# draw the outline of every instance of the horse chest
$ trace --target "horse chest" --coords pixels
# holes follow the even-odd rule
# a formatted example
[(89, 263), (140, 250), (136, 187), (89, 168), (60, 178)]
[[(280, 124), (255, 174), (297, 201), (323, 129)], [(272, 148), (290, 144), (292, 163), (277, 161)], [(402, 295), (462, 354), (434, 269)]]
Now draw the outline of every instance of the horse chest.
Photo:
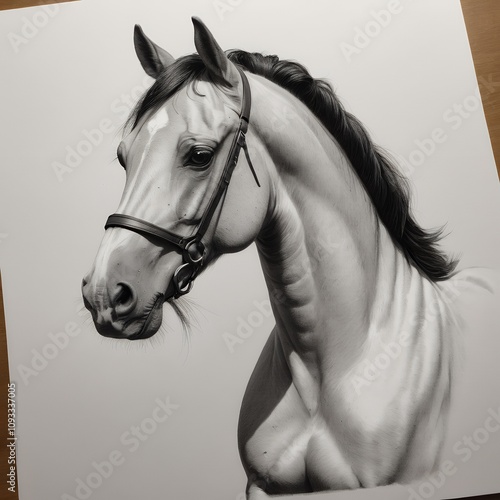
[[(243, 401), (239, 429), (239, 440), (241, 457), (250, 481), (268, 493), (291, 493), (354, 488), (361, 486), (385, 484), (394, 470), (394, 461), (381, 461), (380, 456), (389, 456), (388, 449), (399, 448), (401, 435), (400, 421), (394, 422), (387, 414), (374, 412), (373, 397), (384, 399), (379, 391), (366, 391), (353, 398), (352, 384), (346, 382), (344, 389), (323, 386), (319, 393), (311, 396), (312, 389), (295, 384), (286, 364), (271, 350), (272, 340), (264, 350), (250, 381)], [(390, 435), (388, 427), (394, 431), (394, 439), (381, 440), (380, 436)]]
[(266, 423), (262, 425), (247, 443), (245, 466), (252, 471), (249, 478), (268, 493), (287, 492), (291, 493), (317, 491), (333, 489), (355, 488), (361, 486), (348, 459), (343, 453), (335, 437), (328, 429), (321, 417), (315, 416), (305, 420), (289, 421), (285, 427), (271, 415)]
[(318, 408), (312, 411), (310, 407), (314, 397), (304, 397), (293, 381), (289, 371), (275, 356), (271, 356), (267, 345), (249, 383), (242, 405), (239, 427), (239, 440), (241, 457), (250, 481), (268, 493), (291, 493), (317, 491), (324, 489), (351, 488), (360, 486), (348, 460), (344, 455), (334, 433)]

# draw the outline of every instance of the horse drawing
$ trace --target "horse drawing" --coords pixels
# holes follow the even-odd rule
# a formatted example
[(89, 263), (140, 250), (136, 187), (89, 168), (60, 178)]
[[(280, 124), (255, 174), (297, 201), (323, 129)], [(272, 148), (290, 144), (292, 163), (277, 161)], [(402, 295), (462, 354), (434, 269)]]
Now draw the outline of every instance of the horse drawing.
[[(452, 292), (456, 263), (437, 248), (441, 232), (424, 230), (411, 215), (407, 185), (387, 154), (375, 145), (360, 122), (344, 109), (328, 82), (313, 79), (302, 65), (271, 56), (235, 50), (225, 53), (202, 21), (193, 17), (196, 53), (176, 59), (149, 39), (137, 25), (134, 36), (136, 52), (144, 69), (155, 80), (132, 113), (117, 155), (126, 173), (125, 187), (116, 213), (110, 216), (92, 269), (83, 281), (82, 294), (100, 335), (131, 340), (150, 338), (160, 329), (164, 302), (175, 308), (198, 274), (222, 255), (256, 244), (276, 323), (256, 364), (243, 399), (238, 426), (239, 453), (248, 478), (247, 497), (254, 500), (272, 495), (356, 488), (408, 482), (432, 472), (438, 463), (446, 429), (458, 339)], [(366, 379), (367, 362), (380, 367), (378, 376)]]

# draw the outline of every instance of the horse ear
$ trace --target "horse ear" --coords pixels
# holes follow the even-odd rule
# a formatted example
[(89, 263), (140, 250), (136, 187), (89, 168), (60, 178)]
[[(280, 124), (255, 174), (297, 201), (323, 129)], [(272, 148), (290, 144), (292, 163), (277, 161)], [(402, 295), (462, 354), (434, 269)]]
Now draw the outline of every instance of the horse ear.
[(230, 87), (236, 86), (239, 81), (239, 75), (238, 71), (232, 62), (227, 57), (211, 33), (203, 22), (198, 17), (192, 17), (192, 21), (194, 26), (194, 40), (197, 51), (214, 81)]
[(170, 54), (150, 40), (144, 33), (142, 29), (139, 25), (135, 25), (134, 32), (134, 44), (137, 55), (142, 66), (147, 74), (155, 79), (159, 76), (163, 69), (175, 62), (175, 58)]

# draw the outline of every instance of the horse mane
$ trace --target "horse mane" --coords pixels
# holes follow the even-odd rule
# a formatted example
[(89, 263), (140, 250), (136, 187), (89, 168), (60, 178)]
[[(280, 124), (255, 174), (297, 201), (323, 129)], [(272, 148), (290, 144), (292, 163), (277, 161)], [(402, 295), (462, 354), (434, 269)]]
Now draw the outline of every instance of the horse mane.
[[(385, 151), (373, 143), (366, 129), (356, 117), (346, 111), (329, 83), (312, 77), (304, 66), (296, 62), (280, 59), (274, 55), (266, 55), (238, 50), (227, 51), (228, 58), (250, 72), (263, 77), (285, 89), (305, 104), (322, 123), (336, 140), (356, 172), (372, 202), (379, 217), (394, 241), (411, 263), (432, 281), (440, 281), (450, 278), (458, 262), (450, 258), (437, 247), (444, 229), (426, 230), (417, 223), (411, 214), (408, 182)], [(166, 100), (188, 83), (209, 77), (201, 59), (196, 53), (178, 59), (164, 71), (138, 103), (126, 123), (135, 127), (141, 118), (150, 110), (159, 108)]]

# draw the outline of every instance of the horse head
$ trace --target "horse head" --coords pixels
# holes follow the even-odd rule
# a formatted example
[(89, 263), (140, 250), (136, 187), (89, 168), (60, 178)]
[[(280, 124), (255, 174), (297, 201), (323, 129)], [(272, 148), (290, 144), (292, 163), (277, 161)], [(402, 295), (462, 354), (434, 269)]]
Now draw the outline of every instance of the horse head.
[(155, 334), (162, 324), (162, 305), (188, 292), (195, 277), (222, 254), (239, 251), (255, 240), (265, 220), (269, 203), (269, 181), (260, 161), (258, 175), (252, 164), (246, 145), (246, 134), (253, 141), (255, 134), (251, 127), (247, 132), (250, 109), (250, 91), (247, 78), (226, 56), (210, 32), (200, 20), (193, 18), (195, 45), (199, 54), (176, 59), (145, 36), (140, 27), (136, 26), (134, 36), (135, 48), (143, 69), (156, 80), (139, 103), (130, 119), (130, 125), (117, 149), (117, 157), (126, 173), (125, 187), (116, 213), (110, 217), (92, 269), (83, 280), (82, 290), (85, 304), (92, 314), (98, 332), (104, 336), (131, 340), (147, 338)]

